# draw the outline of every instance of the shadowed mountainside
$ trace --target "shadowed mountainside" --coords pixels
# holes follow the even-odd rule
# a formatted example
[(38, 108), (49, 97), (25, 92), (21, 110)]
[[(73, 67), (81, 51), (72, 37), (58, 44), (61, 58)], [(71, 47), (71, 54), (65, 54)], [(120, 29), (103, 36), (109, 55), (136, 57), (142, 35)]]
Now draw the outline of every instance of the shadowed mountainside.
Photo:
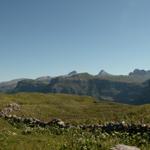
[(143, 91), (145, 88), (145, 84), (126, 82), (102, 79), (98, 77), (94, 76), (94, 77), (86, 73), (82, 73), (84, 74), (79, 74), (71, 76), (64, 77), (62, 76), (51, 79), (50, 83), (47, 83), (47, 84), (33, 80), (24, 80), (19, 82), (14, 90), (14, 92), (34, 92), (55, 93), (64, 93), (68, 94), (85, 95), (92, 96), (98, 99), (107, 99), (107, 100), (119, 102), (123, 103), (138, 104), (147, 103), (150, 101), (143, 101), (143, 97), (141, 100), (140, 98), (142, 97)]
[[(2, 88), (0, 83), (0, 91), (5, 92), (33, 92), (54, 93), (64, 93), (68, 94), (85, 95), (94, 97), (98, 99), (106, 99), (112, 101), (120, 102), (123, 103), (136, 104), (140, 104), (149, 103), (150, 101), (150, 93), (149, 95), (150, 87), (149, 81), (150, 75), (150, 71), (145, 71), (136, 69), (132, 72), (128, 74), (130, 75), (126, 76), (121, 75), (115, 76), (108, 73), (103, 70), (97, 75), (91, 75), (87, 73), (78, 73), (75, 71), (72, 72), (67, 75), (55, 77), (52, 78), (48, 76), (44, 77), (41, 77), (34, 80), (30, 79), (19, 80), (15, 82), (12, 84), (5, 84), (8, 86), (5, 86), (4, 82)], [(9, 86), (9, 91), (8, 89)]]

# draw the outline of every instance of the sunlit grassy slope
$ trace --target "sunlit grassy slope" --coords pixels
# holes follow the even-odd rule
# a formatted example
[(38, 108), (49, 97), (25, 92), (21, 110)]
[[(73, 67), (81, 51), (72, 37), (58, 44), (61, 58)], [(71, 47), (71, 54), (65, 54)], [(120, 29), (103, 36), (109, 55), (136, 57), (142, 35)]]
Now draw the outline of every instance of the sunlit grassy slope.
[(80, 96), (71, 95), (57, 94), (49, 94), (29, 93), (31, 94), (25, 93), (20, 93), (18, 94), (0, 94), (0, 108), (2, 108), (6, 105), (10, 103), (15, 102), (21, 105), (21, 110), (15, 113), (18, 115), (30, 116), (35, 117), (42, 120), (48, 121), (53, 118), (60, 118), (66, 122), (82, 122), (86, 121), (103, 122), (101, 123), (108, 121), (121, 121), (123, 120), (129, 122), (141, 122), (141, 121), (146, 123), (150, 122), (150, 105), (144, 105), (138, 106), (121, 104), (110, 102), (105, 101), (101, 101), (97, 102), (94, 98), (90, 97)]
[[(30, 116), (38, 118), (42, 120), (48, 121), (54, 118), (60, 118), (66, 122), (75, 124), (92, 123), (103, 123), (109, 121), (121, 121), (125, 120), (127, 122), (141, 122), (150, 123), (150, 105), (136, 106), (126, 105), (103, 101), (97, 102), (91, 97), (85, 97), (70, 95), (58, 94), (22, 93), (18, 94), (0, 94), (0, 109), (4, 108), (9, 103), (15, 102), (21, 105), (21, 110), (13, 113), (19, 116)], [(109, 150), (113, 146), (117, 144), (122, 143), (130, 145), (135, 145), (139, 147), (143, 150), (149, 150), (150, 144), (149, 145), (148, 135), (139, 136), (139, 135), (128, 136), (126, 133), (117, 133), (110, 135), (103, 133), (103, 134), (98, 131), (94, 133), (87, 131), (83, 131), (76, 129), (65, 130), (54, 128), (47, 129), (37, 128), (30, 128), (25, 125), (15, 125), (9, 124), (6, 120), (0, 119), (0, 150), (64, 150), (83, 150), (84, 148), (92, 150)], [(27, 133), (23, 131), (30, 130), (31, 132)]]

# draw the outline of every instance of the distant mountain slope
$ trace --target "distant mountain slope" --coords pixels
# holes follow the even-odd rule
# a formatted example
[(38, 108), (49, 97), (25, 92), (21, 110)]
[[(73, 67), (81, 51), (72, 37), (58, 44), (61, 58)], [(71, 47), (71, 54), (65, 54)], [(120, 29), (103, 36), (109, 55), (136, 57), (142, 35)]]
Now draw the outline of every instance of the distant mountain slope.
[(3, 82), (0, 83), (0, 91), (3, 92), (7, 92), (12, 90), (17, 86), (18, 82), (22, 81), (20, 80), (25, 80), (23, 79), (16, 79), (14, 80)]
[(42, 76), (44, 77), (40, 77), (35, 80), (38, 81), (45, 83), (45, 84), (50, 82), (52, 78), (53, 77), (47, 76)]
[(52, 78), (48, 76), (44, 77), (41, 77), (34, 80), (30, 79), (20, 79), (8, 82), (2, 83), (0, 85), (0, 91), (5, 92), (34, 92), (55, 93), (63, 93), (81, 95), (86, 95), (95, 97), (98, 99), (106, 99), (111, 101), (115, 101), (125, 103), (135, 104), (150, 103), (150, 86), (149, 81), (146, 81), (146, 79), (150, 79), (149, 76), (149, 71), (137, 70), (135, 70), (127, 76), (123, 75), (117, 75), (119, 76), (111, 75), (103, 70), (97, 75), (91, 75), (87, 73), (78, 73), (75, 71), (72, 72), (67, 75), (60, 76), (56, 77), (52, 77)]
[(49, 76), (42, 76), (44, 77), (40, 77), (34, 80), (25, 78), (22, 78), (9, 81), (3, 82), (0, 83), (0, 92), (10, 92), (16, 88), (16, 85), (17, 87), (19, 83), (20, 85), (20, 82), (28, 81), (29, 84), (30, 82), (33, 83), (30, 81), (36, 81), (38, 84), (38, 82), (41, 83), (46, 84), (50, 83), (51, 79), (51, 77)]
[(46, 91), (56, 93), (69, 93), (81, 95), (87, 95), (95, 97), (99, 99), (101, 98), (106, 99), (112, 100), (120, 102), (129, 103), (136, 103), (135, 101), (139, 94), (142, 90), (142, 86), (139, 84), (135, 83), (131, 83), (116, 81), (107, 80), (95, 77), (88, 76), (88, 78), (81, 79), (83, 78), (83, 74), (82, 76), (75, 75), (77, 76), (75, 76), (71, 78), (66, 78), (60, 79), (62, 78), (53, 79), (49, 85), (48, 86)]
[(150, 70), (146, 70), (148, 71), (144, 70), (136, 69), (134, 71), (129, 73), (129, 77), (130, 77), (137, 80), (138, 81), (142, 81), (143, 82), (149, 79), (150, 79)]
[(139, 100), (139, 104), (141, 100), (143, 103), (150, 103), (150, 80), (148, 80), (142, 84), (143, 88), (142, 87), (142, 91), (140, 95), (138, 101), (137, 99), (137, 104)]
[(135, 83), (130, 83), (126, 82), (114, 81), (102, 79), (98, 77), (90, 75), (86, 73), (81, 73), (83, 74), (79, 74), (71, 76), (62, 76), (54, 78), (52, 78), (50, 83), (48, 84), (47, 84), (33, 80), (24, 80), (19, 82), (14, 90), (14, 92), (43, 92), (48, 93), (46, 92), (53, 93), (63, 93), (81, 95), (86, 95), (96, 97), (97, 99), (101, 99), (101, 98), (109, 100), (114, 101), (125, 103), (136, 103), (136, 99), (139, 97), (139, 93), (141, 93), (142, 89), (142, 85)]
[(18, 82), (17, 86), (11, 91), (16, 92), (43, 92), (44, 91), (43, 88), (44, 90), (47, 84), (48, 86), (48, 83), (42, 82), (37, 80), (27, 79), (25, 80), (21, 80), (23, 81)]

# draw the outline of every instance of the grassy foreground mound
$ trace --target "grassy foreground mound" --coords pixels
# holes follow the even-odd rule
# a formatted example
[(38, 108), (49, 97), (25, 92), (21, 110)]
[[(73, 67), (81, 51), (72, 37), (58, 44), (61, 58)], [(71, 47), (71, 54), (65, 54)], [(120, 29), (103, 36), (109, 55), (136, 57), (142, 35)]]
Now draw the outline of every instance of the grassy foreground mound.
[[(138, 122), (146, 123), (150, 123), (150, 105), (133, 106), (120, 104), (109, 102), (102, 101), (98, 102), (94, 99), (90, 97), (59, 94), (47, 94), (31, 93), (33, 94), (25, 93), (21, 93), (17, 94), (0, 94), (0, 108), (3, 109), (6, 105), (14, 102), (21, 105), (21, 111), (12, 112), (18, 116), (34, 117), (44, 121), (48, 121), (54, 118), (60, 118), (64, 121), (68, 123), (75, 124), (94, 124), (98, 123), (102, 124), (106, 122), (116, 121), (123, 121), (131, 123), (140, 123)], [(143, 150), (150, 150), (150, 138), (148, 133), (140, 134), (138, 133), (134, 134), (114, 132), (110, 134), (102, 132), (98, 130), (92, 131), (86, 130), (82, 130), (77, 128), (73, 129), (61, 129), (56, 126), (49, 128), (34, 127), (34, 128), (28, 126), (23, 124), (11, 124), (4, 119), (0, 119), (0, 149), (20, 150), (19, 149), (25, 150), (29, 149), (34, 150), (71, 150), (109, 150), (113, 146), (117, 144), (123, 144), (134, 145), (139, 147)]]

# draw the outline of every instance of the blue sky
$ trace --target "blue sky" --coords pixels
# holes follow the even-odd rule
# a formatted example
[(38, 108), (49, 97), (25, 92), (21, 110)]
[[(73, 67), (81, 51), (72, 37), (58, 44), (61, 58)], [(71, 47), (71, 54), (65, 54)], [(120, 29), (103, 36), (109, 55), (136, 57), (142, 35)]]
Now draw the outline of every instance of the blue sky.
[(1, 69), (0, 77), (0, 81), (23, 77), (34, 78), (45, 75), (49, 75), (53, 76), (67, 73), (73, 70), (77, 70), (79, 72), (88, 72), (92, 74), (97, 74), (102, 68), (113, 74), (126, 74), (135, 68), (150, 69), (150, 9), (149, 10), (150, 0), (12, 0), (0, 0), (0, 71)]

